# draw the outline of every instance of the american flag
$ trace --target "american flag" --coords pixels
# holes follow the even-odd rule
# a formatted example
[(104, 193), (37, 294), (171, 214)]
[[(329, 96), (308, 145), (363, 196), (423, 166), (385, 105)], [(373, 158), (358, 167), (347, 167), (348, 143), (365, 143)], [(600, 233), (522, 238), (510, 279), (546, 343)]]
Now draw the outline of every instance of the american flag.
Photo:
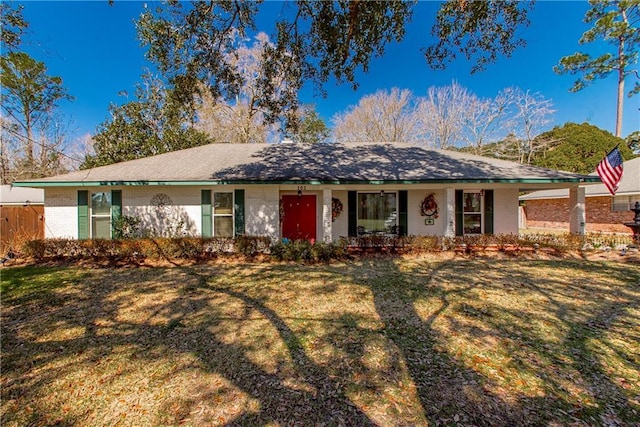
[(613, 148), (598, 165), (596, 171), (599, 176), (612, 195), (615, 195), (616, 192), (623, 173), (623, 160), (618, 147)]

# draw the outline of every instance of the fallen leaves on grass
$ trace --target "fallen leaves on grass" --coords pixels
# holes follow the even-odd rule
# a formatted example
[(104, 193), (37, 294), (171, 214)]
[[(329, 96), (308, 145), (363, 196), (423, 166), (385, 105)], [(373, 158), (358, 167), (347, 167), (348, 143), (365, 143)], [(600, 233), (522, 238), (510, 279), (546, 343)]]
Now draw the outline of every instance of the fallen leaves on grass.
[(629, 424), (639, 419), (640, 403), (640, 275), (634, 265), (578, 260), (411, 258), (365, 259), (350, 263), (318, 266), (251, 264), (223, 264), (151, 269), (95, 269), (23, 267), (3, 270), (1, 406), (3, 426), (63, 424), (68, 425), (498, 425), (604, 425)]

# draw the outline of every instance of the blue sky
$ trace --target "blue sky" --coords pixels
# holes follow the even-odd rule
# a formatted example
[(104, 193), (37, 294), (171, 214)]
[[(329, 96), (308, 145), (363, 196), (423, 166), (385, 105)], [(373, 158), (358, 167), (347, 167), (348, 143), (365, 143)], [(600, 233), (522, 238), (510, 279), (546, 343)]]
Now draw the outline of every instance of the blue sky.
[[(593, 51), (594, 47), (580, 45), (577, 40), (588, 27), (582, 20), (589, 5), (586, 1), (542, 1), (538, 0), (531, 16), (531, 26), (520, 31), (528, 45), (518, 50), (511, 58), (503, 58), (482, 72), (470, 74), (471, 65), (463, 59), (459, 59), (442, 72), (429, 69), (419, 50), (427, 45), (437, 2), (419, 2), (404, 41), (390, 45), (385, 56), (374, 60), (370, 65), (369, 73), (358, 75), (359, 89), (355, 91), (348, 85), (337, 85), (330, 81), (325, 87), (328, 93), (326, 98), (315, 97), (311, 87), (301, 93), (301, 102), (315, 104), (317, 110), (329, 125), (332, 116), (357, 103), (360, 98), (381, 89), (409, 89), (417, 96), (425, 95), (429, 87), (448, 85), (454, 80), (478, 96), (493, 97), (502, 89), (513, 86), (539, 93), (552, 100), (556, 111), (549, 128), (570, 121), (579, 123), (588, 122), (613, 133), (615, 129), (616, 80), (613, 76), (597, 82), (578, 93), (569, 93), (574, 76), (558, 76), (552, 69), (561, 57), (580, 50)], [(24, 5), (23, 15), (31, 26), (25, 41), (25, 50), (38, 60), (45, 62), (50, 75), (61, 76), (66, 87), (75, 100), (61, 105), (66, 117), (73, 122), (74, 136), (78, 138), (94, 133), (98, 125), (108, 118), (109, 103), (121, 103), (125, 100), (118, 95), (122, 90), (132, 93), (144, 69), (151, 65), (144, 59), (144, 51), (136, 37), (134, 21), (143, 9), (144, 2), (118, 0), (110, 7), (107, 0), (94, 1), (32, 1), (14, 2)], [(623, 137), (640, 128), (640, 94), (632, 98), (625, 97), (625, 112), (623, 124)], [(272, 27), (260, 29), (270, 34)]]

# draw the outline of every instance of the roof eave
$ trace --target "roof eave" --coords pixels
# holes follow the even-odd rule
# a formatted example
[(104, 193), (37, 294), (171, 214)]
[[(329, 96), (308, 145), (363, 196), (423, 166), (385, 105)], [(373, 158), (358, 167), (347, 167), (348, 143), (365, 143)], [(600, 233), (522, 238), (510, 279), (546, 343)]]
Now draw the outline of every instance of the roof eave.
[(586, 177), (530, 178), (482, 178), (437, 179), (395, 180), (362, 180), (338, 179), (334, 180), (294, 179), (264, 180), (260, 181), (250, 180), (107, 180), (85, 181), (26, 181), (14, 182), (13, 185), (19, 187), (34, 187), (38, 188), (55, 187), (85, 187), (108, 186), (191, 186), (214, 185), (259, 185), (263, 184), (290, 185), (375, 185), (402, 184), (527, 184), (540, 184), (563, 183), (581, 184), (601, 182), (599, 177)]

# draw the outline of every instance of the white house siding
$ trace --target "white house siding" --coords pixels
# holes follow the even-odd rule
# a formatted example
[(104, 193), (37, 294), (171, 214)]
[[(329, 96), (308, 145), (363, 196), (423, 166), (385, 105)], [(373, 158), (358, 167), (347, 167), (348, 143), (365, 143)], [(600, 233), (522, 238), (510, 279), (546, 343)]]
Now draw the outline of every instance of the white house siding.
[[(446, 193), (443, 189), (435, 190), (408, 190), (408, 202), (407, 235), (442, 235), (445, 233), (446, 221), (446, 217), (445, 213), (447, 205), (446, 198)], [(435, 194), (435, 199), (438, 205), (439, 214), (438, 218), (434, 218), (434, 225), (426, 225), (425, 222), (426, 217), (421, 216), (420, 209), (422, 201), (431, 193)]]
[(333, 190), (332, 193), (332, 198), (337, 198), (342, 204), (343, 208), (342, 212), (335, 220), (332, 224), (332, 233), (333, 241), (336, 241), (340, 239), (340, 237), (348, 237), (348, 192), (343, 190)]
[[(116, 189), (122, 189), (122, 214), (142, 219), (141, 225), (142, 229), (159, 235), (184, 234), (192, 236), (201, 236), (201, 187), (181, 187), (147, 186), (142, 187), (129, 186)], [(166, 202), (164, 206), (157, 205), (159, 201)]]
[(249, 235), (267, 236), (275, 240), (279, 239), (280, 234), (279, 217), (279, 187), (276, 185), (256, 185), (245, 187), (245, 232)]
[(77, 206), (77, 189), (57, 188), (45, 189), (45, 205), (44, 209), (45, 215), (45, 238), (58, 238), (75, 239), (78, 237)]
[[(142, 226), (146, 230), (165, 231), (182, 221), (182, 230), (188, 235), (201, 236), (201, 189), (210, 189), (214, 192), (219, 191), (234, 191), (236, 186), (220, 186), (202, 187), (124, 186), (122, 187), (82, 187), (89, 192), (118, 190), (122, 190), (122, 214), (143, 219)], [(288, 193), (290, 189), (274, 185), (254, 185), (245, 187), (245, 232), (249, 235), (267, 236), (277, 240), (280, 236), (279, 211), (279, 200), (282, 192)], [(408, 235), (445, 235), (447, 226), (446, 214), (447, 204), (445, 189), (413, 189), (408, 191)], [(45, 195), (45, 237), (50, 238), (78, 238), (77, 188), (47, 188)], [(494, 193), (494, 234), (518, 234), (518, 189), (496, 189)], [(348, 235), (348, 190), (332, 190), (331, 197), (339, 199), (343, 205), (343, 211), (331, 225), (333, 242)], [(425, 225), (425, 217), (420, 215), (420, 205), (423, 199), (434, 192), (439, 209), (439, 217), (434, 219), (434, 225)], [(317, 212), (318, 236), (322, 236), (322, 191), (308, 193), (317, 194), (318, 206)], [(161, 209), (153, 203), (154, 198), (164, 200), (169, 203)]]
[(513, 189), (499, 189), (494, 191), (494, 234), (518, 234), (518, 215), (519, 193), (517, 188)]

